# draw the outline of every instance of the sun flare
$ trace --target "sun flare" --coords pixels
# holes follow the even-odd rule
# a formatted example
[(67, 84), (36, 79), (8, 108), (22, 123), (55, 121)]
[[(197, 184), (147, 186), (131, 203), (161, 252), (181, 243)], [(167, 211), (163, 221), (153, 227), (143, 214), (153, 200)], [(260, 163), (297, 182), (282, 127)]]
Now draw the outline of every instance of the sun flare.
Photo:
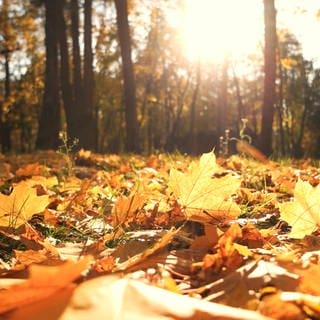
[(263, 10), (262, 5), (259, 1), (243, 0), (184, 0), (183, 11), (183, 16), (181, 30), (181, 38), (183, 49), (187, 57), (192, 60), (197, 59), (214, 62), (221, 62), (226, 55), (230, 56), (234, 59), (257, 51), (259, 41), (261, 41), (263, 33)]

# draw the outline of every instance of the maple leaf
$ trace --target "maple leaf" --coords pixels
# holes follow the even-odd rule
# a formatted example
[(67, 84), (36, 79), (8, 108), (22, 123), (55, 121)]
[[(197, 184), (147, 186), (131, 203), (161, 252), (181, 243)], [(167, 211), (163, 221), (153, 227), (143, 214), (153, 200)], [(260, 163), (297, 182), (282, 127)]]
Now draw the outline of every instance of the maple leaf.
[(221, 171), (221, 167), (216, 162), (214, 152), (202, 154), (199, 163), (193, 163), (187, 172), (183, 173), (175, 169), (171, 169), (168, 185), (180, 205), (185, 208), (186, 216), (191, 220), (198, 220), (202, 221), (214, 218), (224, 217), (232, 218), (237, 217), (240, 213), (240, 208), (234, 203), (227, 200), (240, 186), (240, 180), (236, 177), (228, 174), (215, 178), (212, 175)]
[(143, 195), (138, 193), (135, 193), (127, 197), (126, 196), (122, 196), (118, 198), (112, 211), (112, 225), (115, 226), (121, 225), (123, 224), (127, 225), (134, 220), (136, 211), (142, 208), (147, 198)]
[(298, 180), (295, 187), (294, 192), (294, 200), (291, 202), (279, 204), (281, 218), (290, 224), (292, 228), (289, 235), (294, 238), (301, 239), (315, 231), (320, 224), (320, 185), (313, 187), (306, 181)]
[[(26, 282), (12, 286), (6, 290), (0, 290), (0, 314), (18, 308), (22, 308), (35, 302), (49, 297), (59, 290), (63, 289), (66, 290), (74, 281), (80, 277), (82, 272), (90, 266), (92, 259), (90, 256), (86, 256), (81, 260), (77, 262), (67, 261), (63, 265), (55, 266), (51, 266), (31, 265), (29, 269), (29, 278)], [(52, 300), (47, 302), (52, 303)]]
[(9, 196), (0, 193), (0, 226), (7, 227), (18, 228), (31, 218), (33, 214), (39, 213), (43, 211), (49, 203), (49, 198), (47, 195), (37, 196), (37, 191), (35, 188), (31, 188), (28, 184), (22, 182), (14, 187), (13, 191)]

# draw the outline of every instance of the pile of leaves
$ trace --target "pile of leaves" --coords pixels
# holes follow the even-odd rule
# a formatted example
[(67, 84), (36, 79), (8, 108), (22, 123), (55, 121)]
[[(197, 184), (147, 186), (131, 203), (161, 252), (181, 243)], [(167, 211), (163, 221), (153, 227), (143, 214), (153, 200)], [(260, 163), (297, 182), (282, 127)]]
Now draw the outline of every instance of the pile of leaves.
[(320, 171), (312, 161), (279, 163), (269, 161), (260, 154), (255, 154), (247, 150), (256, 159), (250, 159), (240, 155), (218, 160), (212, 151), (196, 159), (180, 155), (124, 156), (95, 154), (81, 149), (75, 156), (59, 154), (52, 151), (20, 156), (2, 157), (0, 164), (0, 314), (5, 319), (111, 319), (313, 319), (320, 318), (320, 250), (319, 232), (320, 214)]

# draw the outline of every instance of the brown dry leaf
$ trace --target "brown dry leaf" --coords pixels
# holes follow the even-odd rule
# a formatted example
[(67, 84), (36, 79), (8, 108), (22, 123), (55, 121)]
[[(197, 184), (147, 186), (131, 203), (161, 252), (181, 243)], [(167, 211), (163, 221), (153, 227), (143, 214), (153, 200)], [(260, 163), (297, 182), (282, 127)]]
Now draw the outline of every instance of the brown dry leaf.
[(203, 269), (210, 269), (216, 273), (220, 271), (223, 266), (228, 270), (233, 270), (239, 267), (243, 261), (243, 257), (241, 253), (245, 253), (246, 256), (248, 251), (244, 250), (243, 246), (239, 247), (241, 252), (239, 252), (235, 245), (235, 240), (240, 239), (242, 235), (241, 229), (238, 224), (233, 224), (222, 236), (215, 247), (216, 253), (212, 254), (208, 254), (204, 257), (202, 265)]
[(70, 204), (82, 204), (84, 201), (85, 200), (88, 189), (92, 182), (91, 180), (85, 180), (81, 183), (81, 187), (80, 189), (72, 198)]
[(27, 165), (19, 169), (14, 173), (19, 177), (37, 176), (41, 176), (44, 175), (48, 172), (48, 168), (42, 165), (41, 165), (37, 162), (35, 163), (27, 164)]
[(5, 227), (17, 228), (26, 223), (34, 214), (42, 212), (46, 208), (49, 203), (49, 198), (47, 195), (37, 196), (37, 191), (35, 188), (31, 188), (27, 183), (22, 182), (15, 186), (11, 194), (8, 196), (0, 193), (0, 226)]
[(282, 203), (279, 204), (281, 218), (290, 224), (292, 228), (289, 234), (292, 238), (302, 239), (307, 235), (309, 235), (317, 229), (320, 224), (320, 185), (313, 187), (306, 181), (298, 180), (295, 187), (294, 192), (294, 199), (292, 202)]
[(113, 256), (106, 256), (96, 261), (95, 268), (96, 271), (101, 272), (111, 272), (113, 269), (115, 265), (115, 260)]
[(260, 162), (265, 164), (269, 164), (270, 163), (267, 157), (259, 150), (253, 146), (246, 142), (242, 140), (238, 140), (236, 144), (237, 151), (245, 154)]
[(185, 212), (188, 219), (199, 221), (211, 221), (223, 219), (231, 219), (237, 217), (240, 213), (240, 208), (234, 203), (227, 200), (240, 188), (240, 179), (228, 174), (217, 178), (213, 178), (213, 174), (222, 170), (216, 162), (215, 154), (211, 152), (202, 155), (200, 159), (199, 163), (193, 163), (187, 172), (183, 173), (175, 169), (171, 169), (168, 186), (180, 205), (185, 208)]
[(299, 274), (301, 277), (299, 285), (301, 291), (308, 294), (320, 296), (319, 277), (320, 279), (320, 266), (318, 265), (312, 265), (307, 269), (294, 269), (295, 273)]
[(299, 283), (299, 276), (286, 270), (275, 263), (260, 260), (258, 261), (254, 261), (247, 264), (230, 273), (225, 277), (219, 279), (212, 283), (206, 285), (202, 288), (202, 292), (205, 291), (209, 294), (206, 300), (218, 302), (228, 300), (228, 296), (233, 296), (233, 291), (241, 284), (242, 289), (247, 292), (251, 291), (253, 294), (258, 292), (263, 288), (271, 284), (279, 290), (295, 290)]
[(115, 269), (118, 270), (127, 270), (130, 268), (139, 264), (159, 250), (165, 247), (172, 240), (174, 235), (178, 233), (179, 229), (177, 229), (171, 228), (173, 229), (167, 231), (153, 246), (145, 250), (141, 253), (135, 255), (130, 258), (126, 261), (118, 265)]
[(250, 248), (256, 248), (263, 247), (263, 246), (266, 242), (266, 241), (258, 228), (252, 224), (249, 223), (242, 227), (242, 238), (240, 243), (246, 245)]
[(274, 319), (297, 320), (302, 320), (306, 319), (303, 310), (296, 305), (296, 304), (292, 302), (282, 301), (280, 293), (276, 293), (278, 294), (266, 295), (260, 304), (259, 311), (266, 316), (272, 317)]
[(23, 251), (15, 250), (15, 256), (17, 260), (17, 263), (23, 265), (21, 266), (26, 267), (34, 263), (40, 263), (47, 260), (48, 258), (48, 252), (45, 248), (41, 250), (29, 250)]
[(69, 320), (105, 319), (107, 314), (108, 320), (156, 320), (183, 319), (194, 320), (198, 319), (207, 320), (211, 319), (238, 320), (242, 319), (251, 320), (264, 320), (271, 319), (263, 316), (256, 312), (239, 309), (208, 302), (184, 296), (130, 279), (120, 279), (114, 276), (104, 276), (83, 283), (77, 288), (67, 308), (58, 320)]
[(8, 289), (0, 291), (0, 314), (19, 308), (46, 298), (50, 296), (59, 290), (70, 286), (74, 280), (80, 277), (81, 273), (86, 270), (91, 262), (91, 257), (86, 257), (76, 263), (69, 261), (59, 266), (52, 267), (36, 265), (30, 265), (29, 272), (30, 275), (28, 280), (22, 284), (14, 285)]
[(134, 220), (134, 215), (136, 211), (142, 208), (147, 200), (145, 195), (135, 192), (134, 194), (129, 196), (130, 197), (123, 196), (119, 197), (114, 206), (112, 210), (112, 216), (113, 220), (112, 225), (115, 226), (121, 225), (123, 224), (127, 225)]
[(219, 237), (218, 238), (217, 226), (208, 224), (205, 224), (204, 229), (205, 233), (203, 236), (199, 236), (195, 238), (191, 245), (191, 249), (210, 249), (216, 244), (217, 244)]

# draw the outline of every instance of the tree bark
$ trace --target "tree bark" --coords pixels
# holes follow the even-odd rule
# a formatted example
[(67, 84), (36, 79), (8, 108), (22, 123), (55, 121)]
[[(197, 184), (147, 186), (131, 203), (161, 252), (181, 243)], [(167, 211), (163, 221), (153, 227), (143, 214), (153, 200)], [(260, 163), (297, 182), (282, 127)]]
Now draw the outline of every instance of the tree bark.
[(97, 145), (97, 130), (95, 118), (94, 107), (94, 82), (93, 61), (92, 38), (92, 0), (85, 0), (84, 7), (84, 72), (83, 77), (84, 97), (83, 124), (86, 124), (87, 128), (87, 133), (83, 137), (83, 147), (90, 150), (96, 149)]
[(220, 84), (220, 88), (218, 98), (218, 110), (217, 125), (218, 137), (222, 137), (225, 135), (225, 131), (227, 128), (228, 103), (228, 72), (229, 64), (228, 57), (225, 57), (222, 67), (222, 74)]
[(73, 139), (77, 138), (79, 141), (76, 147), (79, 148), (83, 145), (83, 135), (88, 133), (86, 130), (86, 126), (83, 126), (82, 122), (83, 114), (83, 109), (84, 105), (83, 100), (82, 71), (81, 73), (82, 68), (81, 59), (79, 39), (79, 7), (78, 0), (71, 0), (70, 6), (71, 20), (71, 26), (72, 48), (72, 60), (73, 64), (72, 75), (73, 80), (72, 84), (73, 88), (72, 93), (73, 91), (74, 108), (72, 112), (73, 121), (75, 125), (74, 129), (74, 135), (69, 138)]
[(72, 88), (70, 76), (70, 71), (69, 54), (67, 36), (67, 28), (65, 20), (64, 15), (65, 0), (56, 0), (58, 5), (58, 14), (59, 24), (58, 22), (59, 30), (59, 38), (60, 60), (60, 73), (61, 89), (62, 97), (64, 108), (66, 115), (67, 129), (68, 137), (73, 140), (76, 137), (77, 133), (76, 129), (77, 125), (75, 117), (75, 105), (72, 92)]
[(45, 36), (46, 58), (45, 85), (43, 104), (40, 117), (38, 133), (36, 144), (37, 148), (42, 149), (56, 149), (59, 144), (60, 116), (59, 89), (58, 57), (58, 45), (57, 32), (58, 24), (57, 26), (58, 7), (56, 1), (49, 0), (45, 0), (45, 14), (46, 18), (45, 25)]
[[(2, 8), (1, 10), (3, 15), (4, 25), (3, 31), (2, 29), (4, 41), (2, 44), (2, 49), (0, 53), (4, 56), (4, 67), (5, 71), (4, 88), (4, 97), (3, 101), (4, 103), (8, 102), (11, 94), (11, 87), (10, 64), (10, 55), (14, 50), (12, 47), (12, 36), (10, 31), (9, 22), (9, 0), (2, 0)], [(6, 152), (11, 151), (11, 124), (5, 116), (5, 112), (4, 107), (2, 101), (0, 101), (0, 141), (1, 151)]]
[(121, 51), (122, 65), (124, 88), (124, 98), (126, 113), (125, 111), (126, 127), (126, 149), (130, 152), (139, 152), (138, 122), (137, 117), (136, 103), (135, 80), (132, 60), (130, 31), (129, 27), (128, 16), (127, 0), (115, 0), (116, 11), (118, 32), (119, 42)]
[(198, 98), (201, 81), (201, 68), (200, 61), (197, 62), (196, 71), (196, 81), (195, 86), (192, 97), (190, 109), (190, 117), (189, 138), (189, 152), (192, 154), (196, 154), (197, 150), (196, 145), (196, 106)]
[(276, 98), (275, 82), (276, 78), (276, 47), (277, 43), (276, 26), (276, 13), (274, 0), (264, 0), (264, 12), (265, 34), (264, 64), (264, 71), (265, 75), (264, 80), (264, 91), (262, 111), (262, 120), (260, 138), (260, 145), (262, 152), (268, 156), (272, 153), (272, 128), (275, 108)]

